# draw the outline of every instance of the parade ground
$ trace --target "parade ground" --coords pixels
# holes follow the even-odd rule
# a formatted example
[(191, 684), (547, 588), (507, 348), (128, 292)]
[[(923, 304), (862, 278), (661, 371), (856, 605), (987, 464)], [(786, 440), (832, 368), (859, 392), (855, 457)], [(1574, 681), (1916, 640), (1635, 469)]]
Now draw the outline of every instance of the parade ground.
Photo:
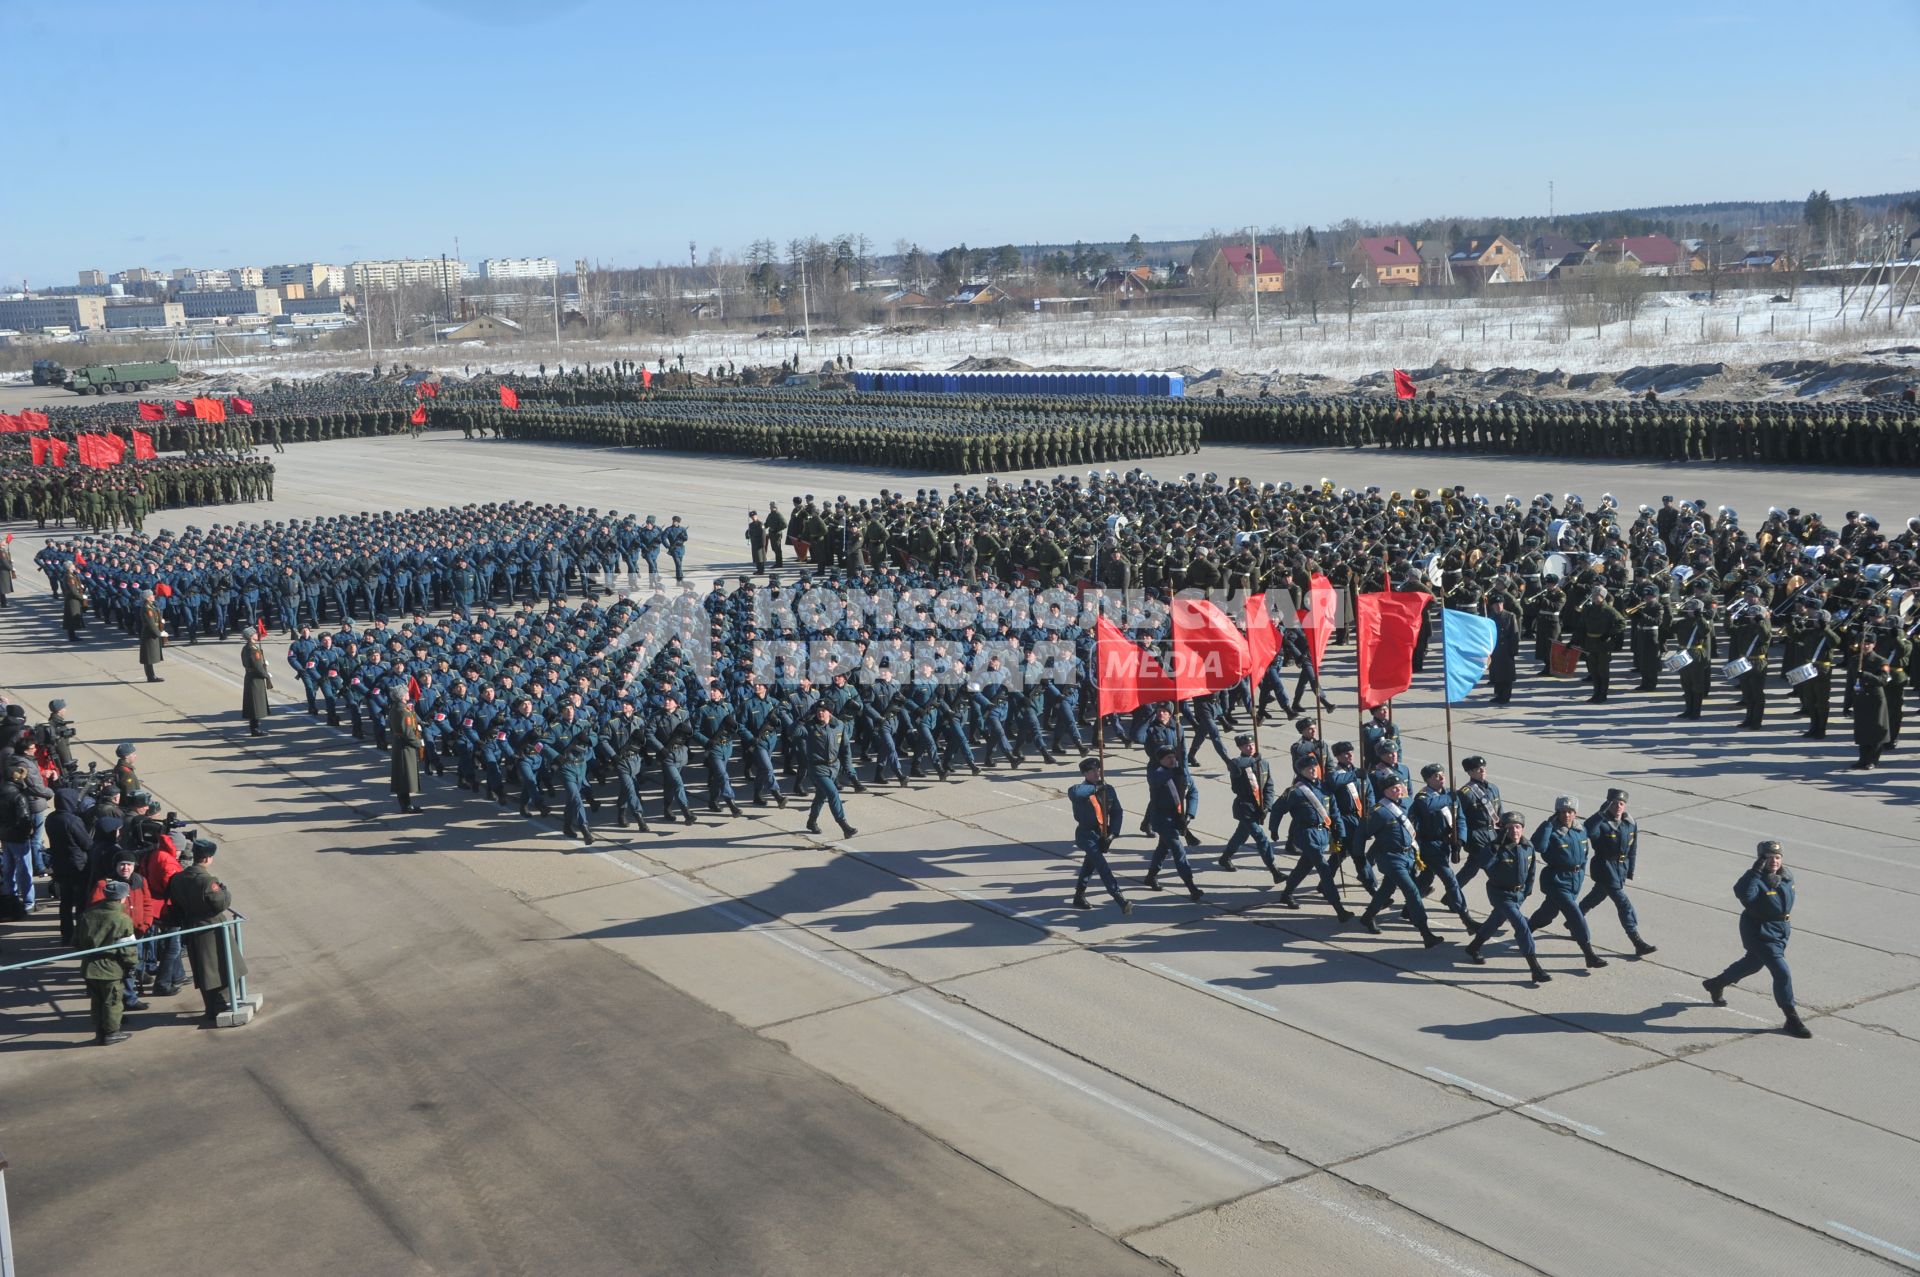
[[(1677, 687), (1590, 704), (1579, 680), (1522, 679), (1511, 706), (1489, 707), (1484, 685), (1452, 715), (1456, 757), (1475, 752), (1531, 829), (1567, 793), (1592, 813), (1612, 786), (1627, 789), (1643, 838), (1632, 894), (1654, 954), (1636, 960), (1609, 905), (1589, 915), (1606, 969), (1587, 971), (1561, 925), (1539, 937), (1551, 983), (1533, 988), (1509, 939), (1468, 966), (1458, 922), (1436, 910), (1443, 945), (1429, 951), (1389, 911), (1382, 936), (1339, 925), (1310, 891), (1290, 913), (1252, 854), (1227, 874), (1214, 863), (1233, 824), (1220, 760), (1202, 747), (1195, 870), (1209, 901), (1146, 892), (1140, 756), (1109, 754), (1128, 829), (1112, 860), (1135, 910), (1072, 910), (1072, 763), (848, 795), (853, 838), (809, 836), (799, 804), (638, 834), (604, 823), (592, 848), (432, 778), (418, 813), (395, 813), (385, 756), (311, 716), (283, 675), (265, 739), (246, 735), (238, 640), (169, 647), (161, 683), (143, 683), (133, 641), (95, 623), (71, 646), (32, 557), (42, 536), (14, 524), (20, 591), (0, 616), (0, 691), (36, 707), (65, 696), (87, 760), (140, 740), (140, 775), (162, 804), (217, 841), (264, 1010), (244, 1029), (198, 1028), (191, 994), (130, 1018), (131, 1043), (93, 1051), (85, 1003), (15, 976), (0, 991), (0, 1140), (20, 1272), (46, 1274), (184, 1267), (211, 1273), (1087, 1274), (1823, 1274), (1920, 1270), (1920, 819), (1920, 741), (1906, 740), (1875, 773), (1857, 773), (1843, 718), (1827, 741), (1807, 741), (1777, 679), (1763, 731), (1740, 732), (1737, 696), (1716, 682), (1702, 722), (1677, 722)], [(955, 477), (434, 435), (292, 445), (279, 455), (275, 503), (155, 513), (146, 529), (529, 498), (686, 519), (698, 586), (747, 571), (746, 512), (809, 493), (826, 500), (954, 483)], [(1164, 480), (1188, 471), (1401, 490), (1459, 484), (1489, 497), (1612, 493), (1628, 513), (1667, 494), (1735, 507), (1751, 527), (1773, 506), (1873, 512), (1890, 531), (1920, 510), (1913, 473), (1220, 446), (1140, 463)], [(1764, 974), (1710, 1005), (1700, 983), (1741, 953), (1732, 885), (1764, 839), (1779, 839), (1799, 888), (1789, 960), (1812, 1041), (1785, 1037)], [(1396, 707), (1411, 769), (1447, 759), (1436, 667)], [(1352, 647), (1329, 652), (1327, 739), (1357, 738)], [(56, 951), (44, 928), (8, 930), (4, 962)], [(1262, 748), (1283, 765), (1291, 726), (1263, 726)]]

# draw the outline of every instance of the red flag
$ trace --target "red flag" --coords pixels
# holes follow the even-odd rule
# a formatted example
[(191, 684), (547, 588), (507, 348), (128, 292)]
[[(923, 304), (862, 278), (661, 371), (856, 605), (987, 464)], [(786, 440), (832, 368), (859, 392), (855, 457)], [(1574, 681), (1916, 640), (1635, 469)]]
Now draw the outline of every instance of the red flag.
[(121, 464), (126, 458), (127, 440), (116, 434), (106, 434), (101, 437), (100, 454), (105, 465)]
[(410, 421), (416, 425), (422, 425), (426, 423), (427, 419), (427, 413), (424, 405), (416, 407), (410, 415)]
[(25, 429), (32, 431), (43, 431), (49, 428), (50, 422), (45, 412), (37, 410), (28, 409), (19, 414), (18, 420), (25, 423)]
[(503, 384), (498, 389), (501, 404), (506, 408), (513, 410), (517, 410), (519, 406), (519, 400), (516, 392), (510, 387)]
[(267, 634), (267, 628), (264, 617), (259, 617), (256, 623), (256, 633), (258, 637), (265, 638)]
[(649, 388), (652, 380), (652, 372), (648, 369), (642, 366), (641, 374), (643, 390)]
[(1248, 657), (1246, 640), (1232, 622), (1215, 604), (1203, 599), (1175, 598), (1172, 607), (1173, 660), (1177, 699), (1186, 699), (1232, 687), (1247, 671)]
[(1409, 375), (1403, 371), (1396, 369), (1393, 374), (1396, 397), (1400, 399), (1412, 399), (1416, 397), (1417, 392), (1413, 381)]
[(1173, 679), (1153, 657), (1126, 637), (1106, 617), (1100, 617), (1096, 624), (1098, 697), (1100, 716), (1129, 712), (1149, 702), (1177, 699)]
[(76, 436), (74, 441), (78, 456), (79, 463), (83, 466), (92, 467), (96, 466), (94, 436), (85, 434)]
[(15, 418), (8, 414), (0, 413), (0, 433), (12, 433), (20, 431), (23, 427), (23, 423), (18, 422)]
[(194, 405), (187, 401), (175, 400), (173, 404), (175, 415), (180, 417), (197, 416)]
[(244, 398), (234, 397), (228, 401), (233, 410), (243, 415), (254, 415), (254, 406), (252, 401)]
[(43, 466), (47, 464), (50, 440), (37, 437), (30, 440), (31, 460), (33, 466)]
[(1280, 636), (1267, 606), (1265, 593), (1249, 595), (1246, 605), (1246, 643), (1248, 655), (1248, 675), (1256, 684), (1263, 678), (1280, 648)]
[(55, 438), (47, 440), (51, 465), (57, 467), (65, 467), (69, 449), (67, 441), (60, 439)]
[(135, 429), (132, 433), (135, 458), (141, 460), (150, 460), (157, 459), (157, 451), (154, 445), (150, 434)]
[(164, 419), (164, 413), (160, 405), (142, 402), (138, 406), (140, 420), (149, 422), (160, 421)]
[(422, 384), (425, 390), (425, 397), (430, 398), (436, 398), (438, 393), (438, 383), (427, 382)]
[(1310, 579), (1308, 608), (1302, 615), (1303, 628), (1307, 638), (1310, 658), (1316, 675), (1321, 671), (1324, 655), (1334, 627), (1336, 596), (1328, 578), (1323, 573), (1313, 573)]
[(1406, 691), (1412, 680), (1412, 659), (1424, 610), (1432, 596), (1417, 592), (1360, 594), (1357, 600), (1358, 682), (1361, 709), (1370, 709)]
[(196, 397), (193, 403), (195, 418), (209, 422), (218, 423), (226, 421), (226, 406), (220, 399), (208, 397)]

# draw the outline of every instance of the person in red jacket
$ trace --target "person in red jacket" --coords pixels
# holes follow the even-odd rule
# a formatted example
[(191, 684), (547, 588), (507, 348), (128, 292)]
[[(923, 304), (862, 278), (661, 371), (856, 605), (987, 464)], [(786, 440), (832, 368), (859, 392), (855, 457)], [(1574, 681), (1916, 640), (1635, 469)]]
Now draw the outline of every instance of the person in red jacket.
[(146, 882), (149, 895), (156, 904), (158, 914), (150, 942), (151, 965), (142, 970), (142, 980), (151, 982), (150, 996), (160, 998), (173, 996), (185, 979), (185, 975), (180, 938), (165, 914), (168, 884), (183, 869), (170, 836), (163, 833), (158, 840), (141, 854), (136, 867), (137, 872)]
[(139, 974), (150, 967), (152, 946), (145, 938), (151, 930), (158, 913), (158, 905), (147, 887), (146, 881), (136, 869), (136, 857), (132, 851), (122, 851), (117, 855), (110, 877), (96, 884), (89, 903), (97, 903), (105, 898), (107, 883), (116, 881), (126, 884), (130, 891), (125, 901), (126, 911), (132, 922), (135, 936), (142, 941), (138, 946), (139, 963), (126, 973), (123, 997), (123, 1009), (139, 1010), (148, 1005), (139, 998)]

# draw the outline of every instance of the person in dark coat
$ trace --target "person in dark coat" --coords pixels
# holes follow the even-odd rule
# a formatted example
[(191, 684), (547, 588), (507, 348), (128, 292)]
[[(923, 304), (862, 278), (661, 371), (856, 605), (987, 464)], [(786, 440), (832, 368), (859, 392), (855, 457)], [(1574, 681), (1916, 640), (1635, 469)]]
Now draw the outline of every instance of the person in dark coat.
[(60, 591), (63, 609), (63, 625), (69, 635), (69, 641), (77, 641), (80, 632), (83, 628), (89, 600), (80, 576), (77, 566), (70, 566), (62, 582)]
[[(168, 885), (165, 923), (184, 931), (228, 918), (232, 899), (228, 888), (215, 875), (211, 864), (218, 846), (210, 841), (195, 842), (195, 864), (173, 876)], [(182, 937), (191, 965), (194, 985), (201, 993), (207, 1018), (232, 1008), (232, 992), (236, 979), (248, 973), (243, 955), (223, 940), (222, 929), (193, 931)]]
[(1850, 770), (1870, 770), (1876, 768), (1881, 755), (1891, 741), (1891, 719), (1886, 691), (1890, 677), (1890, 668), (1886, 657), (1869, 643), (1862, 647), (1852, 708), (1853, 737), (1860, 754)]
[(139, 658), (145, 672), (146, 682), (159, 682), (165, 680), (154, 672), (154, 666), (163, 661), (166, 636), (162, 617), (158, 605), (149, 592), (144, 599), (140, 619)]
[(1505, 599), (1499, 595), (1492, 595), (1487, 601), (1487, 614), (1495, 623), (1495, 641), (1489, 662), (1488, 675), (1493, 693), (1492, 704), (1510, 704), (1513, 686), (1516, 680), (1519, 643), (1518, 621), (1507, 608)]
[(415, 710), (402, 694), (394, 699), (390, 713), (391, 788), (403, 813), (415, 810), (412, 798), (419, 790), (419, 767), (424, 740)]
[(244, 675), (242, 712), (248, 722), (250, 735), (257, 736), (264, 735), (261, 724), (270, 712), (268, 693), (272, 687), (272, 679), (257, 632), (249, 632), (242, 650), (242, 660)]
[(77, 791), (69, 788), (55, 790), (55, 807), (47, 822), (46, 830), (51, 856), (51, 871), (59, 895), (59, 923), (62, 942), (70, 943), (89, 888), (92, 837), (79, 811), (80, 797)]

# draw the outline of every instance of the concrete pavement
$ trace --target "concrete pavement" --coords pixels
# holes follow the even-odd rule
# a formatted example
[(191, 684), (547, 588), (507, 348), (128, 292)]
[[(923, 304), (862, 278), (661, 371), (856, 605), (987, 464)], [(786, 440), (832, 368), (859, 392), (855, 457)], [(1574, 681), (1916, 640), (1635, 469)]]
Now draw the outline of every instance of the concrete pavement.
[[(1456, 753), (1485, 753), (1509, 803), (1543, 816), (1555, 794), (1628, 786), (1646, 835), (1634, 896), (1657, 955), (1634, 961), (1607, 906), (1591, 916), (1610, 967), (1588, 974), (1560, 929), (1541, 937), (1553, 983), (1535, 990), (1507, 941), (1478, 969), (1392, 925), (1383, 937), (1338, 927), (1318, 901), (1281, 911), (1256, 859), (1229, 876), (1210, 866), (1231, 825), (1220, 770), (1208, 754), (1196, 864), (1211, 903), (1140, 891), (1147, 840), (1122, 839), (1115, 862), (1137, 911), (1071, 912), (1067, 764), (851, 798), (858, 836), (844, 843), (805, 836), (798, 809), (607, 843), (592, 852), (430, 780), (425, 813), (392, 815), (382, 756), (285, 708), (265, 742), (244, 737), (234, 644), (172, 649), (165, 685), (140, 685), (131, 647), (98, 635), (67, 651), (50, 600), (29, 596), (0, 618), (9, 696), (67, 695), (93, 746), (137, 735), (150, 785), (219, 837), (269, 1007), (249, 1029), (214, 1034), (149, 1018), (128, 1046), (60, 1058), (85, 1033), (69, 978), (9, 995), (0, 1070), (19, 1246), (42, 1269), (98, 1268), (153, 1251), (153, 1224), (102, 1218), (101, 1158), (118, 1188), (190, 1151), (193, 1165), (236, 1167), (172, 1226), (182, 1241), (235, 1216), (273, 1223), (235, 1257), (284, 1268), (323, 1238), (362, 1270), (760, 1272), (1135, 1271), (1158, 1261), (1186, 1273), (1871, 1272), (1920, 1267), (1920, 1129), (1907, 1096), (1920, 1052), (1920, 851), (1913, 752), (1867, 779), (1845, 773), (1846, 741), (1809, 746), (1778, 701), (1762, 734), (1735, 733), (1736, 709), (1717, 686), (1705, 723), (1675, 724), (1676, 690), (1589, 707), (1575, 685), (1524, 682), (1513, 707), (1456, 710)], [(200, 512), (159, 525), (528, 496), (688, 517), (701, 569), (738, 568), (748, 505), (929, 484), (924, 476), (439, 438), (290, 446), (271, 507)], [(1396, 487), (1462, 482), (1489, 494), (1610, 490), (1628, 506), (1672, 491), (1763, 513), (1768, 503), (1905, 518), (1910, 484), (1885, 475), (1214, 448), (1146, 467)], [(1781, 1037), (1763, 977), (1709, 1008), (1698, 984), (1738, 953), (1731, 885), (1763, 836), (1783, 839), (1802, 891), (1790, 955), (1815, 1041)], [(166, 1095), (133, 1152), (95, 1123), (103, 1093), (81, 1070)], [(1413, 765), (1446, 756), (1436, 692), (1423, 683), (1398, 706)], [(1354, 736), (1350, 653), (1334, 649), (1328, 736)], [(1123, 801), (1139, 803), (1138, 764), (1114, 757)], [(1270, 754), (1293, 737), (1278, 723), (1262, 732)]]

